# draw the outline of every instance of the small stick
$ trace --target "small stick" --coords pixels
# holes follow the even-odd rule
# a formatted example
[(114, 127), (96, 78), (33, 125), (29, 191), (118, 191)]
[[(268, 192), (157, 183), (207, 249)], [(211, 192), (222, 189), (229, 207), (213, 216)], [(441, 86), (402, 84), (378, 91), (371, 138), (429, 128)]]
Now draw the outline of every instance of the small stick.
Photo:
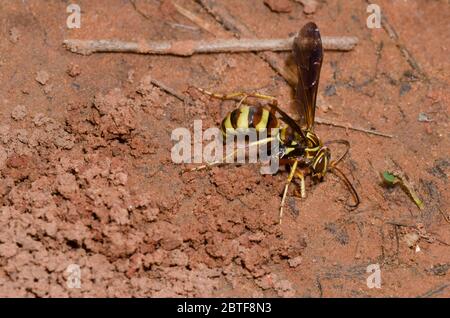
[[(112, 52), (167, 55), (188, 56), (201, 53), (248, 52), (271, 51), (290, 51), (292, 48), (293, 37), (281, 39), (227, 39), (195, 41), (191, 40), (181, 41), (153, 41), (131, 42), (116, 40), (84, 40), (70, 39), (64, 40), (63, 45), (72, 52), (84, 55), (101, 52)], [(325, 50), (334, 50), (347, 51), (352, 49), (357, 44), (358, 39), (354, 37), (322, 37)]]
[(209, 23), (200, 18), (196, 15), (190, 11), (186, 9), (174, 2), (172, 2), (172, 3), (175, 8), (179, 13), (199, 26), (203, 29), (212, 34), (214, 34), (212, 27)]
[(152, 78), (150, 82), (154, 85), (156, 86), (170, 95), (171, 95), (183, 102), (188, 103), (190, 102), (188, 98), (174, 89), (168, 86), (157, 80)]
[(413, 224), (410, 224), (397, 221), (393, 220), (395, 221), (386, 221), (385, 224), (388, 224), (396, 226), (404, 227), (408, 227), (417, 229), (417, 226)]
[(450, 224), (450, 217), (439, 208), (440, 209), (438, 209), (445, 221)]
[(321, 118), (316, 116), (315, 118), (315, 122), (319, 124), (329, 125), (334, 127), (338, 127), (342, 128), (349, 129), (375, 135), (384, 137), (389, 138), (393, 138), (393, 135), (376, 131), (368, 129), (353, 126), (350, 124), (344, 125), (346, 124), (341, 124), (329, 121), (329, 120)]
[(193, 31), (198, 31), (201, 29), (195, 26), (191, 26), (183, 24), (177, 23), (168, 23), (171, 27), (175, 28), (179, 28), (188, 30)]
[(428, 298), (440, 293), (446, 289), (446, 288), (450, 287), (450, 284), (447, 283), (447, 284), (442, 285), (429, 291), (422, 295), (418, 296), (420, 298)]

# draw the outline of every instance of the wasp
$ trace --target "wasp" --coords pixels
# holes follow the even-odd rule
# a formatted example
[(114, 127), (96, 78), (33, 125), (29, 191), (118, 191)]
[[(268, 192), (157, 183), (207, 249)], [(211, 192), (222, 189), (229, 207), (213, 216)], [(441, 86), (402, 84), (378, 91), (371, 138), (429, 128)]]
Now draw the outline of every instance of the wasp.
[[(303, 199), (306, 195), (305, 186), (305, 177), (310, 176), (315, 181), (322, 181), (329, 172), (334, 173), (343, 181), (351, 193), (355, 201), (352, 207), (359, 205), (360, 201), (357, 191), (345, 175), (337, 166), (349, 152), (350, 146), (349, 142), (345, 140), (335, 140), (324, 143), (314, 131), (316, 101), (321, 68), (323, 60), (323, 49), (319, 29), (315, 23), (309, 22), (302, 28), (293, 41), (293, 54), (298, 73), (298, 80), (295, 92), (295, 103), (301, 118), (296, 121), (286, 113), (278, 106), (278, 102), (275, 97), (256, 93), (249, 93), (239, 92), (228, 94), (217, 94), (202, 89), (198, 90), (212, 97), (224, 100), (240, 100), (237, 108), (228, 113), (221, 123), (221, 132), (224, 137), (236, 134), (236, 131), (253, 128), (257, 131), (275, 131), (275, 133), (253, 143), (253, 145), (272, 142), (275, 138), (279, 140), (280, 148), (275, 155), (279, 156), (279, 163), (289, 167), (289, 174), (284, 189), (280, 205), (279, 220), (281, 224), (286, 197), (292, 180), (297, 177), (300, 181), (300, 195)], [(343, 144), (346, 148), (345, 152), (338, 158), (333, 161), (329, 145), (333, 143)], [(263, 100), (267, 103), (263, 105), (253, 105), (248, 102), (249, 97)], [(216, 162), (192, 169), (197, 170), (220, 163)]]

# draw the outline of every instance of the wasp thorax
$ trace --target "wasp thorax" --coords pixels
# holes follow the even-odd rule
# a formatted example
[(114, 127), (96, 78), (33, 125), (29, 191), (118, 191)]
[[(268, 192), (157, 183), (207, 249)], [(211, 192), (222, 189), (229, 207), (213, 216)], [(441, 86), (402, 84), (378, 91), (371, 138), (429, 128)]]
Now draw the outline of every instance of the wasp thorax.
[(281, 143), (288, 147), (295, 147), (303, 142), (303, 138), (293, 129), (289, 126), (285, 127), (284, 127), (280, 130), (280, 134), (279, 136)]

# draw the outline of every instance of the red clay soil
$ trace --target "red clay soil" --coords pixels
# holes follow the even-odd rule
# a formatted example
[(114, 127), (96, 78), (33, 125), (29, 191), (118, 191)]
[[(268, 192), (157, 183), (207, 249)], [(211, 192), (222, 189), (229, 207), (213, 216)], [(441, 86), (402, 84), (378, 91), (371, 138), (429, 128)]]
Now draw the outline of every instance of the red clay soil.
[[(393, 134), (393, 139), (325, 125), (316, 125), (316, 131), (323, 140), (346, 139), (351, 143), (350, 157), (341, 165), (360, 193), (362, 204), (356, 209), (349, 209), (350, 193), (333, 174), (317, 185), (307, 181), (307, 199), (296, 198), (292, 188), (282, 226), (277, 223), (280, 200), (287, 174), (260, 175), (258, 165), (226, 166), (180, 175), (185, 166), (171, 161), (171, 131), (179, 126), (192, 129), (194, 120), (203, 119), (203, 129), (216, 126), (236, 103), (213, 100), (188, 87), (197, 86), (218, 92), (255, 91), (276, 96), (287, 113), (297, 116), (292, 103), (292, 88), (255, 53), (200, 55), (185, 57), (114, 54), (77, 55), (62, 48), (63, 39), (182, 40), (210, 39), (215, 37), (175, 11), (168, 1), (76, 1), (81, 7), (81, 29), (67, 29), (66, 1), (0, 1), (0, 296), (49, 297), (149, 296), (192, 297), (204, 296), (347, 297), (450, 297), (450, 225), (443, 217), (449, 217), (449, 70), (450, 7), (446, 1), (377, 1), (386, 19), (381, 30), (366, 27), (367, 1), (319, 1), (314, 14), (305, 15), (301, 1), (292, 1), (280, 12), (261, 1), (220, 0), (233, 16), (261, 38), (286, 37), (295, 33), (306, 21), (316, 21), (323, 35), (354, 35), (361, 41), (352, 52), (326, 52), (319, 90), (317, 115), (328, 120)], [(380, 172), (391, 169), (403, 171), (426, 205), (421, 211), (400, 187), (389, 189), (380, 185)], [(234, 37), (196, 1), (177, 1), (206, 22), (218, 37)], [(368, 265), (379, 264), (381, 271), (381, 288), (367, 288)], [(81, 288), (68, 288), (69, 264), (79, 264), (81, 271)], [(184, 94), (192, 103), (184, 103), (151, 83), (152, 78)], [(290, 53), (278, 53), (288, 60)]]

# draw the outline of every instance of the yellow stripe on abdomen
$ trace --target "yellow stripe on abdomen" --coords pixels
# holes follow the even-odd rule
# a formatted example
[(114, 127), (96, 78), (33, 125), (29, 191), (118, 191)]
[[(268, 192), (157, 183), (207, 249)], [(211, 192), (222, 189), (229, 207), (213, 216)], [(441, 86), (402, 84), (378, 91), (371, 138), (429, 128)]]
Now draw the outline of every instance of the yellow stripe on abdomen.
[(240, 109), (240, 113), (238, 117), (237, 123), (237, 127), (235, 128), (246, 129), (248, 128), (248, 126), (249, 106), (241, 106)]
[(231, 113), (229, 113), (225, 118), (222, 123), (222, 128), (221, 126), (222, 133), (225, 137), (227, 133), (235, 134), (234, 133), (235, 131), (233, 125), (232, 127), (231, 118)]
[(269, 115), (270, 114), (268, 110), (264, 109), (262, 109), (262, 115), (261, 119), (258, 124), (255, 125), (255, 129), (258, 131), (262, 129), (266, 129), (267, 127), (267, 126)]

